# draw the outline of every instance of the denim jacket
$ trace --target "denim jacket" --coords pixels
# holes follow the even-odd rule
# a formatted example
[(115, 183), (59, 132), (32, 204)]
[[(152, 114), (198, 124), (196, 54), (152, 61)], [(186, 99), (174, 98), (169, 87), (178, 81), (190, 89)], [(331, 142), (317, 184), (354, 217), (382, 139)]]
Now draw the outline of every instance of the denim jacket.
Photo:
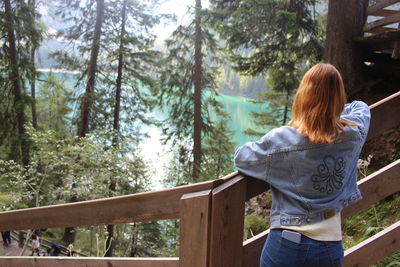
[(311, 142), (294, 128), (290, 126), (282, 126), (271, 131), (262, 137), (260, 141), (247, 143), (238, 149), (235, 154), (235, 164), (239, 171), (246, 175), (265, 181), (270, 185), (272, 193), (272, 204), (270, 218), (272, 227), (287, 225), (301, 225), (319, 222), (332, 216), (348, 205), (354, 203), (362, 198), (357, 185), (357, 165), (360, 153), (368, 132), (370, 121), (370, 111), (367, 105), (359, 100), (346, 105), (340, 119), (355, 122), (358, 126), (346, 126), (344, 132), (340, 134), (336, 141), (332, 143), (317, 143)]

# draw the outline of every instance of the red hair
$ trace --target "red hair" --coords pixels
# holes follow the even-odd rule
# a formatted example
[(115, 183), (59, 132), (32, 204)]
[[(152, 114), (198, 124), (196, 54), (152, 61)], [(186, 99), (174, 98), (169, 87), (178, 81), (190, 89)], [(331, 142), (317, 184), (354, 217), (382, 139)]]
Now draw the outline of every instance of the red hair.
[(308, 137), (310, 141), (320, 143), (325, 142), (330, 143), (334, 142), (340, 133), (343, 132), (345, 126), (349, 125), (353, 126), (357, 124), (352, 122), (340, 120), (340, 116), (344, 108), (346, 101), (346, 95), (343, 80), (338, 70), (333, 65), (324, 63), (319, 63), (306, 72), (297, 90), (292, 107), (292, 119), (289, 124), (298, 130), (304, 136)]

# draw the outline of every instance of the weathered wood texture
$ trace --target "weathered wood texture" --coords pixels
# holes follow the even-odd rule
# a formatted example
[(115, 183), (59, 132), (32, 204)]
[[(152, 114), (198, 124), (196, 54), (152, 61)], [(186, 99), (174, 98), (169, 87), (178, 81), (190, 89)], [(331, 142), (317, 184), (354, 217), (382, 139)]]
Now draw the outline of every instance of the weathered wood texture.
[(12, 230), (33, 229), (98, 225), (116, 224), (140, 221), (146, 221), (179, 218), (179, 201), (183, 194), (211, 189), (227, 180), (221, 179), (217, 180), (152, 192), (148, 192), (118, 197), (64, 204), (2, 212), (0, 214), (0, 231)]
[[(342, 211), (342, 218), (346, 218), (377, 202), (394, 193), (400, 191), (400, 160), (398, 160), (361, 180), (358, 183), (361, 192), (364, 198), (358, 202), (349, 206)], [(269, 230), (264, 232), (243, 243), (243, 262), (245, 262), (247, 267), (255, 267), (259, 265), (258, 261), (265, 241)], [(363, 267), (367, 265), (359, 265)]]
[(268, 183), (251, 177), (246, 177), (247, 181), (246, 200), (248, 200), (266, 191), (270, 188)]
[(375, 28), (384, 26), (395, 23), (400, 21), (400, 13), (396, 13), (396, 14), (391, 15), (375, 21), (373, 21), (364, 25), (363, 30), (365, 32)]
[(243, 176), (239, 175), (238, 176), (216, 188), (212, 192), (211, 230), (210, 235), (210, 258), (209, 267), (242, 267), (242, 250), (244, 217), (244, 207), (246, 195), (246, 180)]
[(210, 226), (211, 190), (207, 190), (199, 192), (183, 195), (180, 202), (180, 250), (179, 257), (180, 255), (179, 267), (208, 267), (208, 250)]
[(362, 200), (351, 205), (344, 209), (341, 214), (343, 219), (347, 218), (361, 210), (366, 208), (378, 202), (388, 196), (400, 191), (400, 160), (397, 160), (363, 179), (358, 182), (359, 188), (363, 196)]
[(400, 2), (399, 0), (381, 0), (376, 3), (377, 4), (372, 5), (367, 8), (367, 14), (370, 15), (375, 15), (377, 11), (378, 11), (384, 8), (392, 5), (396, 3)]
[(246, 267), (258, 267), (262, 249), (264, 245), (266, 239), (270, 231), (270, 229), (267, 230), (243, 242), (243, 266)]
[(344, 266), (347, 267), (370, 266), (380, 260), (392, 254), (400, 249), (400, 220), (394, 224), (382, 231), (368, 239), (353, 247), (345, 251), (345, 255)]
[(68, 267), (140, 267), (178, 267), (179, 258), (110, 258), (88, 257), (0, 257), (0, 266), (5, 267), (53, 267), (57, 266)]
[(372, 13), (368, 13), (368, 15), (373, 16), (377, 16), (384, 17), (394, 15), (400, 13), (400, 11), (396, 10), (388, 9), (379, 9)]
[(400, 116), (397, 115), (400, 114), (400, 91), (370, 106), (371, 112), (371, 122), (370, 129), (367, 138), (368, 140), (380, 135), (386, 131), (390, 129), (399, 125), (400, 123)]

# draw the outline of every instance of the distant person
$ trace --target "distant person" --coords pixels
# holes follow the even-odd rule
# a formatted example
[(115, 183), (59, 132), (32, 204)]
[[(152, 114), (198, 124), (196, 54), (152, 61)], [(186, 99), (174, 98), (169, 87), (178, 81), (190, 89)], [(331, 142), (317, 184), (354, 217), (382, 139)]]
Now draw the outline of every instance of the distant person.
[(292, 119), (288, 125), (274, 129), (262, 137), (260, 141), (246, 143), (235, 152), (235, 164), (241, 173), (264, 181), (270, 184), (272, 195), (272, 205), (270, 213), (271, 229), (263, 248), (260, 260), (260, 267), (282, 266), (289, 267), (342, 266), (344, 257), (342, 242), (341, 221), (340, 213), (343, 208), (361, 199), (361, 194), (357, 184), (357, 164), (362, 147), (366, 140), (371, 118), (369, 107), (360, 100), (347, 104), (344, 85), (341, 75), (333, 65), (319, 63), (306, 72), (297, 90), (292, 107)]
[(11, 245), (11, 236), (10, 231), (6, 231), (4, 232), (7, 243), (7, 246)]
[(5, 232), (1, 232), (2, 236), (3, 242), (4, 247), (6, 247), (10, 245), (11, 245), (11, 238), (10, 231), (3, 231)]
[(51, 244), (51, 256), (58, 256), (61, 252), (61, 250), (58, 243), (55, 241), (54, 240)]
[(32, 245), (31, 243), (32, 252), (31, 256), (35, 255), (33, 254), (36, 253), (38, 257), (39, 255), (40, 257), (40, 240), (39, 236), (38, 236), (34, 234), (32, 236)]
[(69, 244), (67, 248), (67, 256), (73, 256), (74, 253), (73, 248), (73, 244)]
[(48, 248), (45, 253), (44, 256), (52, 256), (54, 249), (52, 248)]

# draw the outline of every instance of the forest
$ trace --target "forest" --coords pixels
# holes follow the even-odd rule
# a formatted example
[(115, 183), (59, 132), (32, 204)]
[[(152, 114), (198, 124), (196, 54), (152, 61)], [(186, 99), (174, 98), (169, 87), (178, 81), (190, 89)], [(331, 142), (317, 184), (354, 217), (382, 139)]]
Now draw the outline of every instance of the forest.
[[(234, 171), (232, 156), (237, 145), (233, 140), (233, 131), (227, 126), (231, 119), (219, 97), (225, 95), (246, 97), (260, 108), (248, 118), (256, 127), (247, 129), (242, 134), (258, 138), (271, 128), (287, 124), (295, 91), (303, 74), (316, 63), (338, 57), (332, 51), (332, 37), (326, 34), (336, 26), (329, 25), (328, 0), (208, 0), (177, 1), (176, 9), (187, 9), (184, 20), (173, 13), (160, 13), (160, 7), (168, 1), (154, 0), (3, 0), (0, 6), (0, 206), (3, 211), (126, 195), (154, 190), (154, 178), (159, 180), (163, 189), (220, 178)], [(179, 220), (166, 220), (114, 225), (56, 229), (40, 229), (40, 236), (66, 245), (73, 244), (74, 250), (88, 256), (122, 257), (177, 256), (179, 249)], [(349, 220), (345, 230), (347, 246), (366, 238), (382, 228), (382, 222), (360, 229), (355, 226), (357, 220), (385, 215), (392, 209), (399, 209), (399, 195), (365, 212), (365, 218)], [(168, 162), (162, 166), (162, 177), (155, 177), (154, 169), (143, 155), (141, 144), (149, 137), (149, 129), (158, 129)], [(257, 210), (256, 205), (265, 205), (271, 197), (267, 194), (246, 205), (245, 236), (250, 237), (268, 228), (267, 215)], [(346, 80), (349, 98), (365, 97), (366, 101), (375, 101), (374, 94), (378, 85), (385, 84), (388, 93), (398, 89), (397, 80), (380, 79), (376, 83)], [(390, 133), (390, 161), (399, 159), (397, 129)], [(359, 172), (363, 177), (380, 167), (378, 163), (369, 170), (371, 160), (369, 148), (362, 155), (367, 163)], [(161, 41), (156, 30), (161, 25), (173, 25), (174, 29), (166, 39)], [(372, 84), (366, 96), (357, 88)], [(387, 262), (400, 262), (398, 253)], [(164, 162), (162, 154), (155, 161)], [(27, 241), (33, 231), (27, 231)]]

